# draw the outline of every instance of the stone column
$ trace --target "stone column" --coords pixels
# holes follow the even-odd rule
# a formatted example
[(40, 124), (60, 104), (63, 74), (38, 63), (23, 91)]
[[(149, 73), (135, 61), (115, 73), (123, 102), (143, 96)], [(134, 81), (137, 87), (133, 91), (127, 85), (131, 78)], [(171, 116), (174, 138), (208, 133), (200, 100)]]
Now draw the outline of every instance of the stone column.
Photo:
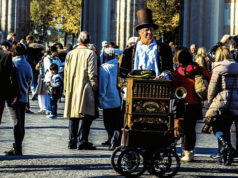
[(136, 14), (137, 10), (141, 9), (146, 8), (147, 2), (147, 0), (118, 0), (117, 4), (118, 3), (120, 7), (117, 8), (117, 14), (119, 17), (118, 24), (116, 25), (120, 27), (117, 29), (120, 29), (119, 33), (117, 33), (117, 44), (119, 45), (120, 49), (124, 49), (126, 47), (128, 39), (133, 36), (138, 36), (138, 34), (135, 30), (135, 26), (137, 23), (137, 19)]
[(1, 6), (2, 12), (1, 25), (1, 29), (3, 34), (4, 40), (6, 40), (7, 34), (7, 27), (8, 15), (7, 17), (8, 9), (8, 0), (2, 0), (2, 8)]
[(188, 47), (190, 42), (190, 0), (184, 0), (184, 29), (183, 33), (184, 31), (183, 40), (183, 45)]

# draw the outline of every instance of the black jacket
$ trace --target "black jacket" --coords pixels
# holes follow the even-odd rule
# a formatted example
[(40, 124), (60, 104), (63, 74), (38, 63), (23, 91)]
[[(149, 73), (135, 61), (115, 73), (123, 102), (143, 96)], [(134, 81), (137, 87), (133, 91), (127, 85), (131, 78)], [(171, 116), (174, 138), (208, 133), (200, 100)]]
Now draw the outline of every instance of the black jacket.
[(11, 54), (11, 53), (3, 51), (5, 50), (0, 49), (0, 79), (1, 83), (0, 92), (0, 100), (8, 100), (12, 98), (17, 97), (20, 92), (18, 84), (18, 80), (17, 77), (15, 69), (14, 71)]
[[(208, 52), (208, 56), (211, 60), (213, 63), (215, 60), (215, 54), (218, 47), (223, 46), (223, 43), (219, 42), (213, 46), (212, 49), (211, 48)], [(235, 61), (238, 62), (238, 49), (235, 49), (231, 51), (232, 56)]]
[[(161, 74), (164, 70), (168, 70), (172, 72), (173, 72), (173, 58), (171, 48), (170, 46), (164, 43), (157, 41), (159, 52), (158, 57), (159, 63), (158, 61), (159, 66), (158, 67)], [(134, 65), (134, 60), (136, 49), (137, 44), (134, 44), (134, 45), (124, 50), (123, 55), (122, 62), (120, 66), (120, 77), (123, 78), (127, 78), (127, 74), (133, 69)]]

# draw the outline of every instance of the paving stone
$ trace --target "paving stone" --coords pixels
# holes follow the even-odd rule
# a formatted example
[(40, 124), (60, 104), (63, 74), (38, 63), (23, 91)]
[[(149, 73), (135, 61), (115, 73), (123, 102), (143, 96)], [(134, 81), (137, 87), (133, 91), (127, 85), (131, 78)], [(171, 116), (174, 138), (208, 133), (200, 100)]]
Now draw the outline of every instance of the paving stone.
[[(77, 178), (81, 177), (100, 178), (108, 178), (123, 177), (114, 172), (110, 164), (110, 157), (112, 152), (108, 151), (106, 147), (102, 147), (101, 143), (107, 139), (107, 135), (103, 125), (102, 114), (100, 110), (100, 117), (93, 122), (89, 138), (89, 141), (93, 143), (98, 149), (94, 151), (76, 150), (71, 150), (67, 148), (68, 140), (68, 119), (63, 118), (64, 100), (63, 103), (59, 103), (58, 118), (57, 120), (53, 120), (46, 118), (46, 115), (34, 114), (26, 114), (26, 123), (25, 121), (26, 131), (23, 146), (23, 152), (24, 156), (9, 157), (5, 156), (3, 152), (11, 149), (14, 138), (13, 140), (13, 132), (7, 110), (4, 111), (3, 122), (0, 126), (0, 177), (12, 178), (19, 177), (17, 178), (48, 177), (62, 177)], [(213, 134), (202, 134), (201, 129), (203, 125), (203, 121), (198, 121), (196, 130), (197, 134), (196, 153), (195, 161), (191, 163), (181, 163), (181, 167), (179, 173), (175, 176), (180, 178), (209, 177), (230, 178), (237, 177), (238, 164), (238, 160), (236, 159), (232, 166), (226, 166), (226, 167), (215, 164), (215, 160), (209, 158), (210, 154), (215, 154), (217, 151), (217, 141)], [(39, 109), (37, 101), (30, 101), (32, 111), (36, 113)], [(146, 172), (142, 177), (156, 177)], [(231, 133), (233, 145), (235, 140), (235, 133)], [(181, 151), (180, 144), (177, 148), (179, 153)]]

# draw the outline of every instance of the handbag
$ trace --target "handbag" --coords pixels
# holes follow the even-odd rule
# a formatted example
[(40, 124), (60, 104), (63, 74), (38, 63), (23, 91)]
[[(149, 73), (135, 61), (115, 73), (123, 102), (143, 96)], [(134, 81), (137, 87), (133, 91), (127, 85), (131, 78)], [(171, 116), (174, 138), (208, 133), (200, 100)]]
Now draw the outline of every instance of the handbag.
[(228, 105), (227, 108), (225, 108), (223, 113), (220, 116), (219, 114), (216, 116), (212, 118), (208, 117), (206, 118), (204, 122), (205, 122), (205, 125), (203, 127), (201, 132), (203, 133), (207, 133), (211, 134), (212, 129), (212, 125), (213, 126), (215, 122), (223, 122), (228, 120), (232, 117), (230, 117), (230, 113), (228, 109), (229, 109), (230, 101), (232, 94), (234, 84), (236, 77), (235, 77), (233, 81), (231, 92), (231, 95), (228, 101)]
[(156, 76), (156, 74), (154, 70), (132, 70), (132, 71), (128, 73), (128, 78), (134, 78), (149, 79), (154, 79)]
[(195, 91), (200, 98), (200, 99), (204, 101), (205, 100), (207, 100), (208, 84), (207, 80), (203, 78), (203, 76), (200, 71), (199, 73), (195, 75)]

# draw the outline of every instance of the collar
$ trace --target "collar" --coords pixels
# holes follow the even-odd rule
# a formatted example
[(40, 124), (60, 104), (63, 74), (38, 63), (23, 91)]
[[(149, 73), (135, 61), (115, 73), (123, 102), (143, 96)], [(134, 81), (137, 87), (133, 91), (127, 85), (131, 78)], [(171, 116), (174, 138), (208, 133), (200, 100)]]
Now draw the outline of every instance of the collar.
[(79, 43), (79, 46), (83, 46), (87, 47), (85, 44)]
[[(148, 46), (152, 46), (153, 45), (157, 45), (156, 41), (155, 40), (154, 38), (152, 42), (150, 45), (149, 44)], [(143, 44), (141, 40), (137, 43), (137, 45), (142, 46), (146, 46), (147, 46), (148, 45), (146, 45), (144, 44)]]

